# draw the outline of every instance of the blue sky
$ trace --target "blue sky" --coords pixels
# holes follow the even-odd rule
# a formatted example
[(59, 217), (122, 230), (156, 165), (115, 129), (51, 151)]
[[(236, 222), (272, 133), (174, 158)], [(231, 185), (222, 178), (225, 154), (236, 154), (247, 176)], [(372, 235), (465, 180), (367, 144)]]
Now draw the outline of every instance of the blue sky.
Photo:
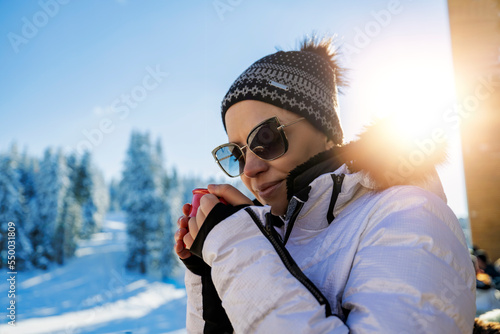
[[(95, 162), (104, 172), (107, 179), (120, 176), (131, 129), (149, 130), (154, 138), (161, 138), (167, 167), (175, 166), (181, 174), (221, 175), (210, 154), (212, 148), (227, 140), (220, 119), (220, 101), (233, 80), (254, 61), (280, 47), (286, 50), (295, 48), (298, 38), (315, 31), (321, 34), (336, 34), (344, 55), (344, 64), (350, 68), (351, 86), (341, 98), (341, 117), (347, 140), (352, 140), (374, 116), (397, 110), (425, 121), (432, 115), (440, 115), (454, 101), (451, 55), (446, 1), (427, 0), (297, 1), (251, 1), (247, 0), (193, 1), (157, 1), (111, 0), (95, 1), (42, 0), (17, 2), (0, 1), (1, 98), (0, 103), (0, 151), (5, 151), (13, 140), (37, 157), (49, 146), (72, 150), (82, 147), (91, 148)], [(448, 127), (451, 144), (449, 164), (439, 170), (452, 208), (459, 215), (466, 215), (465, 191), (456, 129)]]

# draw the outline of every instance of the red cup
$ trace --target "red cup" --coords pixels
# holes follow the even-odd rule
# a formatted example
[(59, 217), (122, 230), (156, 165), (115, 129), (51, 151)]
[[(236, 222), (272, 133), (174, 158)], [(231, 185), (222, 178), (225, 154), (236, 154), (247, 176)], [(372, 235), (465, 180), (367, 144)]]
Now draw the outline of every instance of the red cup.
[(206, 194), (210, 194), (208, 190), (203, 188), (197, 188), (192, 191), (193, 197), (191, 203), (191, 210), (189, 214), (189, 217), (195, 217), (200, 204), (200, 198)]
[[(189, 217), (195, 217), (199, 207), (201, 197), (205, 195), (210, 193), (207, 189), (203, 188), (197, 188), (192, 191), (193, 195), (191, 205), (191, 210), (189, 214)], [(224, 204), (228, 204), (224, 199), (219, 197), (220, 202)]]

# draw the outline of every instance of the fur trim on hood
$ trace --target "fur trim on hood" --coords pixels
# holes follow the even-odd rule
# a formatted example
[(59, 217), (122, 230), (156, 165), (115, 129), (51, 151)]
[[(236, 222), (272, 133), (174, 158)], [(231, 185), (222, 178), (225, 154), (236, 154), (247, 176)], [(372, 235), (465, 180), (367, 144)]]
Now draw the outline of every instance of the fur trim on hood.
[(374, 181), (377, 189), (384, 189), (398, 185), (409, 185), (423, 183), (430, 177), (434, 175), (436, 166), (445, 162), (447, 158), (446, 151), (447, 143), (444, 131), (437, 130), (410, 138), (404, 134), (397, 132), (392, 121), (387, 118), (365, 128), (364, 132), (360, 135), (358, 140), (348, 143), (342, 147), (347, 164), (352, 172), (365, 171)]
[(345, 163), (351, 172), (363, 171), (370, 177), (376, 190), (381, 190), (398, 185), (413, 185), (424, 184), (436, 176), (436, 166), (446, 161), (446, 140), (444, 132), (436, 130), (413, 138), (399, 134), (395, 131), (393, 122), (387, 118), (366, 127), (358, 139), (344, 145), (332, 148), (313, 157), (290, 172), (287, 181), (287, 194), (289, 199), (320, 175), (328, 172), (332, 172)]

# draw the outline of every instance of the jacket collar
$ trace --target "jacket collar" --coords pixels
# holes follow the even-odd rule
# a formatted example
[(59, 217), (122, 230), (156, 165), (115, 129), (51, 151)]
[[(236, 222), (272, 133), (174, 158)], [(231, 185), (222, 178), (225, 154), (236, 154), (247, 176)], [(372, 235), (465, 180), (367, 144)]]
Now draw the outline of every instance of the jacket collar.
[[(416, 185), (430, 190), (445, 199), (436, 171), (436, 166), (446, 161), (446, 141), (437, 141), (429, 134), (424, 134), (420, 137), (405, 141), (398, 137), (391, 136), (393, 126), (389, 118), (373, 124), (365, 128), (364, 132), (360, 134), (356, 140), (320, 153), (307, 161), (290, 172), (287, 178), (287, 199), (290, 200), (302, 192), (306, 191), (310, 183), (320, 175), (333, 172), (345, 163), (350, 173), (362, 172), (365, 186), (369, 184), (371, 189), (382, 190), (398, 185)], [(436, 180), (439, 185), (435, 188)]]
[[(401, 143), (399, 139), (387, 135), (389, 131), (387, 122), (381, 122), (367, 127), (357, 140), (320, 153), (294, 169), (290, 172), (286, 180), (287, 192), (287, 197), (289, 204), (285, 218), (286, 225), (291, 217), (299, 211), (308, 212), (310, 205), (315, 206), (319, 197), (326, 191), (331, 182), (326, 182), (327, 178), (332, 178), (327, 174), (345, 175), (341, 189), (338, 193), (333, 211), (334, 216), (338, 215), (350, 202), (368, 191), (380, 191), (398, 185), (413, 185), (427, 190), (437, 195), (446, 203), (446, 198), (435, 167), (446, 160), (445, 143), (435, 143), (433, 150), (427, 150), (423, 155), (425, 159), (417, 164), (411, 164), (407, 166), (413, 155), (420, 152), (419, 142), (429, 139), (421, 138), (412, 142)], [(317, 200), (309, 201), (310, 197)]]
[(321, 175), (335, 171), (343, 164), (341, 151), (341, 147), (334, 147), (332, 149), (319, 153), (304, 163), (298, 166), (290, 172), (286, 180), (287, 192), (287, 199), (290, 200), (294, 196), (302, 197), (301, 195), (306, 191), (311, 182)]

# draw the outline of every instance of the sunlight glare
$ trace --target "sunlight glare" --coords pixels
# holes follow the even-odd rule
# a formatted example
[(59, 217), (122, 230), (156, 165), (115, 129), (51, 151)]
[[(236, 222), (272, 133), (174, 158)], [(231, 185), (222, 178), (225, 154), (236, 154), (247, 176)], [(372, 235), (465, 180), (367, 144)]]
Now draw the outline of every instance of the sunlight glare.
[(439, 124), (446, 106), (453, 97), (453, 78), (448, 67), (440, 66), (431, 60), (425, 62), (421, 60), (416, 64), (409, 62), (397, 64), (388, 59), (386, 63), (378, 66), (363, 76), (366, 87), (373, 87), (362, 90), (367, 93), (362, 108), (369, 111), (373, 119), (390, 117), (397, 136), (403, 137), (408, 140), (418, 137), (430, 131)]

